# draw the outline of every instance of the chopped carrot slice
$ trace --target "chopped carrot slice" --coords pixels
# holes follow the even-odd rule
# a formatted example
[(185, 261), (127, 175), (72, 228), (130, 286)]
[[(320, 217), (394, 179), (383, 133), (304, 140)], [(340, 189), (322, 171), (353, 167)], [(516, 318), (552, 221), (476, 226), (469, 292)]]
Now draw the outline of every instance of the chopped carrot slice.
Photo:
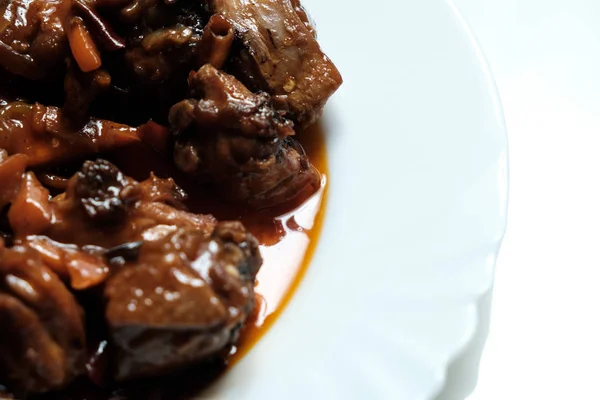
[(150, 145), (155, 150), (164, 155), (168, 153), (169, 149), (170, 132), (168, 128), (154, 122), (154, 121), (150, 121), (138, 127), (138, 137), (144, 142)]
[(89, 72), (100, 68), (101, 64), (101, 59), (100, 54), (93, 40), (88, 31), (85, 27), (81, 19), (77, 18), (72, 21), (71, 26), (70, 33), (68, 36), (71, 51), (80, 69), (84, 72)]

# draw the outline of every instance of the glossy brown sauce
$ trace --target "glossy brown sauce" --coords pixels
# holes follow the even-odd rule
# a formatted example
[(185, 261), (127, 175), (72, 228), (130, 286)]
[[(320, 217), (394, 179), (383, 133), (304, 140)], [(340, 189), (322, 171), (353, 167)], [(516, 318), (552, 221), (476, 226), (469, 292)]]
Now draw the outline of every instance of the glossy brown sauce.
[[(230, 365), (241, 359), (266, 332), (283, 312), (302, 280), (309, 266), (316, 248), (324, 217), (327, 197), (327, 184), (328, 174), (325, 141), (321, 124), (316, 124), (298, 135), (298, 139), (303, 146), (312, 163), (322, 174), (320, 190), (292, 211), (272, 217), (271, 221), (257, 217), (242, 218), (246, 225), (261, 241), (261, 253), (264, 259), (263, 265), (257, 277), (255, 313), (246, 328), (237, 349), (232, 350), (233, 356), (230, 360)], [(262, 230), (271, 223), (277, 228), (265, 234)]]
[(117, 162), (123, 172), (139, 180), (147, 178), (150, 170), (161, 176), (171, 176), (189, 194), (188, 207), (192, 212), (213, 214), (220, 220), (241, 219), (249, 230), (258, 238), (264, 263), (257, 277), (255, 310), (244, 330), (237, 348), (231, 348), (231, 356), (225, 364), (220, 358), (196, 367), (159, 378), (138, 380), (114, 387), (100, 388), (83, 377), (59, 393), (32, 397), (37, 400), (49, 400), (59, 398), (65, 400), (135, 400), (142, 399), (171, 400), (188, 400), (194, 398), (251, 349), (277, 320), (294, 294), (308, 268), (317, 244), (324, 217), (327, 195), (327, 163), (324, 134), (319, 123), (296, 136), (313, 164), (322, 173), (322, 183), (319, 191), (299, 204), (285, 206), (280, 209), (253, 211), (225, 203), (217, 198), (208, 187), (200, 187), (165, 162), (163, 157), (157, 154), (145, 144), (139, 143), (102, 156)]
[[(210, 188), (200, 187), (187, 177), (168, 165), (142, 143), (134, 145), (140, 148), (126, 148), (116, 151), (112, 157), (126, 174), (140, 180), (146, 179), (149, 171), (153, 171), (159, 175), (170, 176), (189, 194), (188, 206), (191, 211), (198, 213), (211, 213), (219, 220), (239, 219), (258, 238), (264, 262), (257, 278), (255, 311), (244, 332), (238, 348), (232, 349), (233, 357), (229, 359), (230, 364), (240, 359), (265, 333), (283, 311), (293, 295), (310, 263), (317, 243), (324, 215), (327, 193), (327, 164), (324, 133), (321, 124), (317, 123), (297, 135), (297, 139), (305, 150), (311, 162), (320, 172), (322, 176), (320, 190), (300, 204), (287, 204), (283, 207), (261, 211), (251, 210), (225, 203), (211, 194)], [(137, 153), (136, 159), (130, 156)]]

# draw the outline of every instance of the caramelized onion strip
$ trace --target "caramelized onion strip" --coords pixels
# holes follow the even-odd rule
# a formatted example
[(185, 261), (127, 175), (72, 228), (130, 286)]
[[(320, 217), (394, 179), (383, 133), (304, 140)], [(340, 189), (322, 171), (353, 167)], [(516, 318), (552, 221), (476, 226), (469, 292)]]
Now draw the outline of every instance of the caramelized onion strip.
[(105, 23), (95, 10), (90, 7), (87, 3), (82, 0), (75, 0), (74, 4), (90, 25), (95, 34), (99, 37), (103, 46), (108, 50), (112, 51), (125, 48), (125, 43), (124, 39), (114, 32), (109, 24)]
[(43, 75), (40, 69), (29, 55), (21, 54), (12, 49), (10, 46), (1, 41), (0, 42), (0, 64), (10, 72), (24, 77), (30, 79), (38, 79)]
[(62, 190), (66, 190), (68, 183), (68, 179), (57, 175), (46, 172), (37, 175), (38, 179), (44, 186), (56, 189)]

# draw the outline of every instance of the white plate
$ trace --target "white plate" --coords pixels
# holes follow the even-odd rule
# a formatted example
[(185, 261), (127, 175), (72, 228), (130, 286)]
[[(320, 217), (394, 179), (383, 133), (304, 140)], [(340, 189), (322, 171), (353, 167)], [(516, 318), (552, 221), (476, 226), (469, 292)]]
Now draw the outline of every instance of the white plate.
[(442, 0), (382, 0), (367, 2), (342, 0), (304, 0), (304, 5), (315, 20), (321, 44), (342, 72), (345, 83), (329, 104), (325, 116), (330, 168), (330, 197), (319, 247), (306, 277), (284, 315), (250, 353), (210, 390), (205, 398), (270, 400), (343, 399), (431, 399), (442, 389), (449, 364), (472, 341), (478, 325), (477, 301), (492, 287), (494, 261), (504, 231), (507, 179), (507, 149), (502, 114), (492, 79), (476, 43), (452, 4)]

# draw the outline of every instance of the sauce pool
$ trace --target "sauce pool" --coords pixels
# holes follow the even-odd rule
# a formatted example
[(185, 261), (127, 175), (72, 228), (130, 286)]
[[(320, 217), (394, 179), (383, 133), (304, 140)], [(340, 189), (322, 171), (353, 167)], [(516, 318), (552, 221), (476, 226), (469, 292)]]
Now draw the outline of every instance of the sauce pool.
[[(187, 204), (190, 211), (197, 213), (210, 213), (220, 220), (241, 220), (258, 239), (264, 262), (257, 276), (255, 309), (242, 332), (238, 346), (231, 350), (231, 356), (226, 364), (218, 360), (183, 371), (157, 378), (142, 379), (117, 386), (107, 391), (85, 378), (79, 379), (59, 394), (62, 400), (100, 400), (152, 398), (159, 400), (178, 400), (196, 398), (201, 391), (217, 379), (230, 366), (241, 359), (275, 322), (285, 309), (307, 270), (316, 247), (323, 221), (327, 195), (327, 165), (324, 136), (320, 124), (314, 126), (298, 134), (297, 139), (304, 148), (311, 162), (320, 172), (322, 177), (320, 189), (309, 198), (294, 206), (286, 205), (284, 209), (274, 209), (259, 211), (245, 209), (226, 204), (213, 196), (210, 189), (198, 185), (167, 163), (147, 145), (140, 143), (106, 154), (106, 158), (116, 163), (124, 173), (138, 180), (145, 180), (151, 171), (162, 177), (170, 176), (190, 195)], [(57, 393), (34, 397), (37, 400), (52, 400)], [(3, 389), (0, 385), (0, 399)]]
[(293, 210), (270, 218), (257, 215), (242, 216), (242, 220), (248, 229), (259, 239), (261, 252), (264, 262), (257, 276), (255, 313), (248, 322), (237, 347), (232, 350), (233, 356), (230, 360), (230, 365), (242, 358), (273, 324), (281, 314), (293, 296), (309, 266), (316, 247), (324, 218), (327, 196), (327, 162), (324, 136), (321, 125), (318, 123), (298, 134), (297, 139), (304, 148), (311, 162), (321, 173), (321, 187), (316, 193)]
[[(198, 185), (189, 177), (177, 170), (147, 145), (139, 143), (114, 151), (109, 158), (117, 164), (124, 173), (138, 180), (147, 179), (150, 170), (162, 177), (171, 177), (190, 195), (187, 204), (189, 210), (195, 213), (213, 214), (219, 221), (232, 220), (241, 220), (249, 231), (259, 239), (261, 253), (264, 261), (257, 277), (255, 309), (243, 332), (238, 346), (232, 350), (231, 364), (243, 357), (271, 326), (283, 311), (300, 283), (309, 265), (317, 243), (323, 220), (327, 193), (327, 163), (324, 134), (320, 123), (317, 123), (297, 134), (296, 139), (303, 147), (312, 165), (318, 169), (322, 176), (320, 189), (309, 198), (294, 206), (289, 204), (279, 208), (258, 211), (224, 203), (210, 193), (210, 189)], [(138, 154), (135, 158), (130, 154)]]

